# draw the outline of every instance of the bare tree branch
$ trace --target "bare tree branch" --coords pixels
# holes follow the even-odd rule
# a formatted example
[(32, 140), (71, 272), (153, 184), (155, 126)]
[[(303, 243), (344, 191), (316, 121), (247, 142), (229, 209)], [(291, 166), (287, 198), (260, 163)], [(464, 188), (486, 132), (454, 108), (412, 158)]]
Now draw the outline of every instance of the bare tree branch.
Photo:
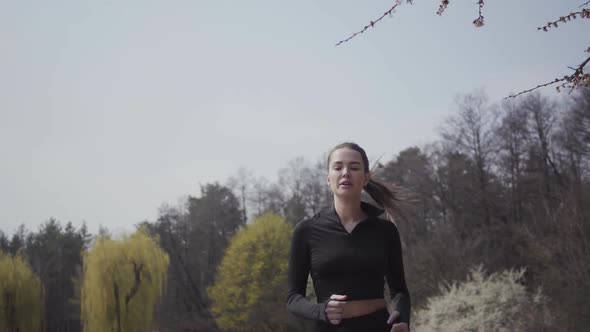
[[(390, 9), (383, 13), (383, 15), (377, 19), (373, 21), (372, 21), (361, 30), (353, 34), (349, 37), (346, 39), (340, 41), (334, 46), (338, 46), (343, 43), (347, 42), (358, 35), (364, 33), (368, 28), (373, 27), (377, 22), (381, 21), (384, 17), (388, 15), (391, 16), (392, 13), (395, 9), (397, 7), (401, 4), (402, 0), (396, 0), (396, 2)], [(407, 0), (407, 2), (411, 4), (411, 0)]]
[(527, 90), (525, 90), (513, 95), (511, 95), (503, 99), (505, 99), (514, 98), (520, 95), (528, 93), (540, 88), (549, 86), (557, 83), (561, 80), (558, 79), (556, 79), (553, 81), (542, 84), (536, 86)]

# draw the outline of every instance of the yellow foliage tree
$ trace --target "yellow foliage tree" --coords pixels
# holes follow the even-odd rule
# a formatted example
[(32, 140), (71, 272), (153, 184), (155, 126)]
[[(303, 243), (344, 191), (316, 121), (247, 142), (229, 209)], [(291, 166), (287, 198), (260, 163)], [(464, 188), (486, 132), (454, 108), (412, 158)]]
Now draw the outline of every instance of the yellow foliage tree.
[(89, 332), (99, 331), (112, 332), (143, 332), (151, 330), (154, 303), (163, 292), (169, 261), (167, 254), (158, 246), (158, 241), (150, 237), (143, 229), (139, 229), (136, 233), (119, 241), (112, 240), (107, 236), (99, 237), (95, 245), (84, 257), (84, 270), (81, 299), (81, 308), (84, 331)]
[(211, 309), (217, 324), (222, 330), (239, 332), (244, 331), (285, 331), (288, 318), (284, 302), (286, 291), (286, 281), (289, 246), (292, 230), (291, 226), (281, 217), (272, 213), (266, 213), (256, 219), (232, 239), (216, 275), (215, 283), (209, 290), (209, 295), (212, 301)]
[(37, 332), (41, 330), (42, 310), (42, 287), (39, 280), (22, 257), (18, 255), (13, 257), (0, 251), (0, 331), (15, 332)]

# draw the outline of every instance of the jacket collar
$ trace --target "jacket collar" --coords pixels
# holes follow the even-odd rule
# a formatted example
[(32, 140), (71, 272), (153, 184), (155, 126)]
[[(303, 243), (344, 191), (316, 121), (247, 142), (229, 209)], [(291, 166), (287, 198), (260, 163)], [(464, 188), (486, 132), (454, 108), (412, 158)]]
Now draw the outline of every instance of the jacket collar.
[[(367, 215), (369, 219), (378, 217), (385, 212), (384, 210), (366, 202), (361, 201), (361, 208)], [(330, 207), (324, 209), (320, 214), (330, 220), (340, 222), (340, 219), (335, 209), (335, 206), (333, 202)]]

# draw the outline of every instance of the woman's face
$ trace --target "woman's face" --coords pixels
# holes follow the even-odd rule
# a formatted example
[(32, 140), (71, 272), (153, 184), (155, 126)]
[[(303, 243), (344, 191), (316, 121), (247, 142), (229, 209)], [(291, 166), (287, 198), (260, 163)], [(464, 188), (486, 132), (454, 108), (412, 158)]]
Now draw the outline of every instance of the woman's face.
[(332, 152), (329, 160), (327, 181), (334, 195), (344, 197), (360, 197), (362, 191), (369, 179), (369, 173), (365, 173), (365, 167), (360, 153), (350, 148), (340, 148)]

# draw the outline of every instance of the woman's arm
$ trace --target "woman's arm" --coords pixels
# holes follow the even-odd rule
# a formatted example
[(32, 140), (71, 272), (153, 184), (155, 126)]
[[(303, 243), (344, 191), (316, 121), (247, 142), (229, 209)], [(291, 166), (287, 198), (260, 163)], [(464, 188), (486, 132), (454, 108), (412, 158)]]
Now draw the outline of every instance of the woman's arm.
[(326, 303), (322, 303), (316, 304), (306, 298), (306, 292), (308, 276), (310, 269), (310, 251), (307, 242), (306, 231), (307, 221), (302, 221), (296, 225), (293, 234), (291, 245), (288, 273), (288, 284), (287, 307), (289, 311), (295, 315), (306, 319), (327, 321), (326, 316)]
[(387, 261), (385, 275), (389, 289), (391, 299), (392, 299), (394, 309), (400, 313), (399, 322), (403, 322), (409, 325), (410, 320), (411, 302), (409, 292), (406, 284), (403, 264), (401, 242), (399, 233), (397, 228), (394, 224), (389, 223), (388, 227), (391, 227), (391, 232), (387, 232), (386, 244), (387, 248), (386, 256)]

